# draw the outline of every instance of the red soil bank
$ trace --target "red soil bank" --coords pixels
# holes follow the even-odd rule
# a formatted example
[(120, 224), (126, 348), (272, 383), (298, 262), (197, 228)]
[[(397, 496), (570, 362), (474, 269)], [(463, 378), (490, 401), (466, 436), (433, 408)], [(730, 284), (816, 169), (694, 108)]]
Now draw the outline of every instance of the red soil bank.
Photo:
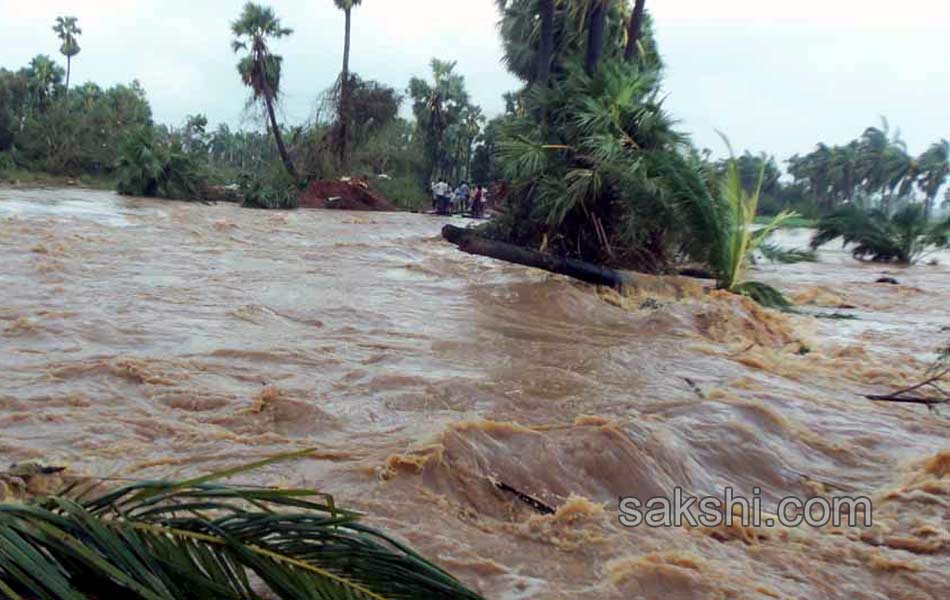
[(348, 182), (342, 181), (315, 181), (304, 191), (300, 199), (300, 208), (334, 209), (364, 211), (397, 211), (398, 209), (391, 201), (371, 190), (365, 181), (354, 179)]

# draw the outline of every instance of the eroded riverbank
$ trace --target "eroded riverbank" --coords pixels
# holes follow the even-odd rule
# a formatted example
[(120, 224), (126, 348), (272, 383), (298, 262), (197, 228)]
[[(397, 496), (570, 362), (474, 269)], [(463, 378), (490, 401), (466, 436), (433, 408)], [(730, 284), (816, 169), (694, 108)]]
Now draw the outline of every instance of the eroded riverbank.
[[(950, 424), (922, 408), (872, 404), (861, 396), (910, 381), (923, 370), (950, 319), (950, 264), (903, 269), (857, 264), (842, 252), (823, 252), (821, 264), (763, 265), (756, 274), (819, 312), (847, 311), (857, 321), (778, 315), (729, 296), (692, 300), (626, 298), (530, 270), (461, 254), (438, 237), (442, 219), (418, 215), (303, 211), (281, 213), (125, 198), (91, 190), (0, 190), (0, 455), (7, 463), (37, 458), (99, 475), (145, 477), (189, 474), (296, 448), (321, 447), (315, 459), (269, 468), (242, 480), (319, 488), (372, 515), (371, 521), (402, 536), (491, 598), (826, 598), (943, 598), (950, 562)], [(618, 496), (668, 496), (676, 486), (696, 495), (719, 494), (726, 485), (746, 494), (760, 486), (766, 505), (784, 496), (846, 493), (875, 499), (873, 530), (625, 529), (617, 521)], [(561, 510), (545, 517), (492, 482), (502, 482)], [(884, 270), (901, 281), (900, 287), (874, 283)]]

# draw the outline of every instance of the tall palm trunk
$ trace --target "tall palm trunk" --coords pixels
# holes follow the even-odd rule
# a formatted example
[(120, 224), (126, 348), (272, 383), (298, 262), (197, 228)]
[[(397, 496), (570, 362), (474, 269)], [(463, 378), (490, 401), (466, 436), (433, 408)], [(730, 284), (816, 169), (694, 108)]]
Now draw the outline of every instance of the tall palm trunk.
[(298, 180), (298, 175), (285, 146), (280, 129), (277, 121), (272, 98), (268, 95), (265, 99), (266, 108), (269, 116), (271, 127), (281, 159), (289, 175), (296, 181)]
[(351, 19), (352, 9), (348, 7), (345, 11), (345, 32), (343, 66), (341, 78), (341, 95), (339, 107), (339, 113), (340, 137), (339, 142), (340, 162), (344, 169), (348, 169), (348, 149), (350, 106), (350, 87), (349, 60), (351, 40)]
[(71, 56), (67, 56), (67, 68), (65, 88), (65, 94), (68, 98), (69, 87), (70, 83), (71, 65)]
[(645, 0), (636, 0), (633, 13), (629, 22), (627, 43), (625, 48), (624, 57), (627, 62), (634, 62), (638, 54), (637, 43), (638, 45), (640, 31), (642, 27), (645, 4)]
[(536, 72), (536, 81), (542, 85), (547, 85), (552, 67), (554, 47), (554, 0), (540, 0), (541, 36), (541, 43), (537, 59)]
[(589, 18), (589, 24), (585, 70), (590, 77), (596, 74), (603, 52), (606, 21), (608, 6), (607, 0), (595, 0), (591, 7)]

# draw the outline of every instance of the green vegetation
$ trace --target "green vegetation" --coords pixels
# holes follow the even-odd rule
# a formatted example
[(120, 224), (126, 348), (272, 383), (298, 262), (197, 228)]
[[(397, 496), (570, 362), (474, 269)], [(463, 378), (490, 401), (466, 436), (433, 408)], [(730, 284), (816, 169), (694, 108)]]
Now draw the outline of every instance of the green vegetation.
[(116, 182), (113, 175), (104, 175), (80, 174), (76, 176), (57, 175), (39, 171), (28, 170), (21, 167), (0, 165), (0, 184), (8, 183), (14, 185), (36, 187), (62, 187), (75, 186), (106, 191), (116, 189)]
[(116, 189), (121, 194), (152, 197), (160, 197), (185, 200), (199, 198), (204, 178), (195, 159), (188, 154), (177, 140), (170, 143), (157, 139), (152, 128), (145, 125), (133, 133), (123, 142), (116, 168)]
[[(815, 228), (819, 220), (807, 218), (800, 216), (794, 216), (783, 221), (780, 228), (787, 229), (806, 228), (811, 229)], [(772, 216), (765, 214), (756, 217), (755, 224), (762, 225), (769, 224), (772, 220)], [(759, 212), (762, 212), (761, 207)]]
[(526, 85), (510, 102), (510, 112), (497, 123), (497, 166), (511, 183), (508, 201), (513, 209), (489, 230), (492, 235), (516, 243), (535, 246), (565, 256), (649, 271), (665, 271), (684, 258), (709, 265), (720, 288), (752, 297), (767, 304), (787, 306), (787, 302), (776, 290), (745, 278), (751, 256), (770, 233), (793, 215), (785, 212), (757, 231), (752, 228), (767, 173), (762, 165), (755, 174), (751, 192), (743, 184), (744, 161), (736, 158), (714, 166), (706, 161), (673, 126), (674, 120), (662, 109), (661, 68), (648, 14), (627, 12), (621, 3), (592, 1), (583, 9), (538, 14), (546, 7), (530, 0), (501, 2), (503, 38), (508, 66)]
[(801, 249), (784, 249), (774, 244), (766, 242), (761, 244), (759, 249), (765, 258), (772, 262), (791, 264), (803, 262), (818, 262), (817, 252), (812, 249), (805, 250)]
[(59, 494), (22, 503), (0, 505), (0, 591), (6, 599), (81, 600), (85, 598), (116, 598), (164, 600), (219, 598), (224, 599), (438, 598), (477, 599), (477, 595), (443, 570), (385, 534), (360, 523), (360, 514), (336, 507), (332, 497), (315, 491), (232, 486), (212, 482), (285, 457), (279, 457), (253, 465), (186, 481), (155, 481), (136, 483), (93, 496), (88, 483), (79, 483)]
[(659, 84), (661, 66), (655, 53), (649, 18), (645, 18), (642, 42), (631, 59), (625, 59), (626, 15), (619, 3), (590, 2), (589, 10), (557, 10), (539, 17), (540, 6), (530, 0), (513, 0), (502, 4), (502, 34), (508, 67), (525, 85), (509, 102), (509, 112), (495, 125), (496, 167), (488, 168), (503, 174), (509, 184), (507, 201), (511, 210), (495, 225), (493, 235), (517, 244), (538, 247), (560, 255), (654, 271), (662, 270), (690, 245), (686, 221), (696, 196), (694, 185), (702, 187), (686, 137), (674, 130), (672, 120), (663, 109)]
[(431, 209), (431, 196), (421, 189), (417, 179), (410, 177), (401, 177), (388, 179), (379, 179), (373, 183), (373, 187), (384, 196), (392, 200), (398, 207), (409, 210), (418, 211)]
[(936, 197), (950, 173), (950, 144), (945, 140), (935, 143), (919, 157), (911, 157), (899, 135), (891, 135), (888, 123), (884, 120), (881, 127), (868, 127), (859, 138), (841, 146), (818, 145), (815, 151), (803, 156), (794, 156), (789, 159), (789, 173), (794, 179), (794, 184), (803, 188), (807, 197), (813, 200), (821, 212), (827, 215), (848, 202), (868, 209), (877, 209), (888, 214), (918, 200), (916, 193), (923, 195), (923, 213), (928, 220), (932, 214)]
[(15, 72), (0, 68), (0, 174), (9, 179), (15, 171), (23, 170), (73, 178), (81, 176), (109, 177), (113, 172), (121, 142), (130, 132), (151, 124), (151, 111), (143, 89), (137, 82), (104, 89), (90, 82), (74, 89), (67, 98), (63, 81), (64, 71), (47, 56), (39, 55), (31, 60), (30, 65)]
[(471, 162), (474, 151), (473, 147), (478, 139), (484, 119), (480, 108), (471, 104), (463, 76), (455, 72), (456, 63), (432, 59), (432, 82), (417, 78), (411, 78), (408, 91), (413, 103), (417, 134), (424, 142), (424, 170), (426, 183), (442, 177), (450, 181), (466, 180), (471, 178)]
[(276, 173), (267, 178), (255, 177), (244, 174), (240, 177), (239, 189), (243, 200), (241, 205), (247, 208), (291, 210), (299, 207), (299, 190), (295, 182), (284, 173)]
[(788, 308), (790, 304), (781, 293), (765, 283), (746, 280), (747, 270), (753, 254), (784, 221), (795, 216), (794, 213), (783, 212), (775, 217), (767, 224), (758, 229), (753, 228), (764, 178), (763, 170), (752, 194), (743, 187), (737, 161), (733, 160), (728, 163), (725, 177), (721, 181), (718, 206), (714, 207), (713, 237), (710, 244), (710, 255), (708, 261), (715, 275), (720, 289), (747, 296), (766, 306)]
[(811, 245), (815, 249), (840, 237), (844, 244), (853, 246), (852, 253), (855, 258), (862, 259), (868, 258), (876, 262), (896, 262), (902, 264), (912, 264), (931, 250), (950, 248), (950, 218), (934, 223), (928, 221), (925, 217), (923, 208), (919, 205), (908, 205), (890, 217), (881, 210), (868, 211), (852, 206), (843, 208), (825, 217), (820, 221)]

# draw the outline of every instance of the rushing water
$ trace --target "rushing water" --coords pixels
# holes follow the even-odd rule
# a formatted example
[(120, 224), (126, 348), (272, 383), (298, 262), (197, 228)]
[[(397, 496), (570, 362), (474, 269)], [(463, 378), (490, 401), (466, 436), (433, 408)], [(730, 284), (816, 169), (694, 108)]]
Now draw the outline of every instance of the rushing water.
[[(38, 459), (101, 476), (150, 477), (192, 474), (297, 448), (319, 448), (312, 458), (242, 476), (242, 482), (317, 487), (404, 539), (491, 598), (950, 598), (950, 424), (922, 407), (872, 403), (862, 397), (916, 380), (950, 322), (950, 257), (911, 269), (859, 264), (838, 250), (823, 252), (820, 264), (761, 265), (753, 275), (778, 286), (813, 313), (847, 313), (856, 321), (778, 315), (725, 295), (677, 298), (660, 291), (624, 297), (528, 269), (462, 254), (437, 236), (443, 219), (418, 215), (301, 211), (285, 213), (126, 198), (92, 191), (0, 189), (0, 457), (8, 462)], [(671, 496), (677, 486), (694, 495), (720, 494), (727, 485), (746, 495), (759, 486), (766, 510), (783, 496), (869, 495), (874, 501), (874, 528), (623, 528), (617, 520), (619, 496)], [(544, 516), (495, 481), (559, 509)], [(784, 244), (803, 246), (808, 232), (783, 233)], [(900, 286), (873, 283), (883, 272), (900, 280)]]

